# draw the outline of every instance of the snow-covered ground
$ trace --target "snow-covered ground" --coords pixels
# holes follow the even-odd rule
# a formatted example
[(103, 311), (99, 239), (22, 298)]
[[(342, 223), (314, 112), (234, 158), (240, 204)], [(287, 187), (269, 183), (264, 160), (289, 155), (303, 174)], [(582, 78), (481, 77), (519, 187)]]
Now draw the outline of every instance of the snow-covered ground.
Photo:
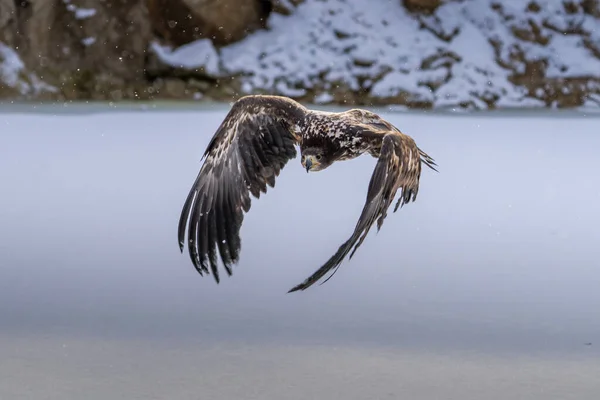
[[(600, 47), (600, 21), (582, 13), (566, 14), (562, 0), (547, 0), (539, 12), (525, 12), (530, 0), (504, 2), (501, 10), (494, 6), (495, 0), (485, 0), (444, 3), (433, 16), (416, 18), (402, 7), (399, 0), (373, 0), (368, 5), (362, 0), (307, 0), (296, 8), (291, 17), (273, 13), (269, 21), (269, 30), (254, 33), (244, 40), (218, 50), (214, 49), (209, 40), (200, 40), (174, 50), (153, 44), (153, 48), (164, 62), (175, 67), (191, 68), (204, 66), (210, 75), (244, 74), (244, 92), (250, 93), (259, 88), (293, 96), (303, 95), (307, 89), (323, 87), (325, 93), (321, 92), (315, 102), (327, 102), (332, 98), (326, 94), (337, 85), (344, 85), (353, 90), (364, 89), (374, 98), (391, 98), (404, 91), (409, 93), (412, 100), (433, 102), (435, 106), (455, 105), (462, 102), (473, 102), (476, 107), (485, 105), (482, 99), (499, 97), (498, 107), (532, 107), (544, 105), (539, 99), (526, 96), (526, 90), (508, 81), (510, 70), (499, 65), (491, 40), (501, 43), (498, 58), (522, 73), (525, 64), (510, 57), (521, 50), (529, 60), (547, 60), (547, 78), (600, 77), (600, 58), (584, 45), (585, 40)], [(529, 21), (535, 22), (549, 41), (545, 45), (519, 39), (510, 31), (514, 27), (529, 27)], [(590, 33), (583, 35), (569, 35), (553, 31), (573, 29)], [(600, 96), (589, 101), (596, 108), (600, 103)]]
[[(161, 340), (136, 340), (116, 338), (101, 329), (95, 335), (83, 338), (69, 333), (60, 334), (10, 335), (0, 332), (0, 375), (0, 398), (5, 399), (34, 399), (57, 400), (86, 398), (92, 400), (121, 399), (158, 399), (181, 400), (199, 399), (222, 400), (241, 399), (280, 400), (333, 399), (354, 400), (377, 399), (458, 399), (462, 400), (557, 399), (593, 400), (597, 398), (600, 369), (593, 346), (580, 346), (582, 353), (589, 352), (589, 357), (537, 357), (478, 354), (466, 352), (448, 354), (432, 349), (417, 351), (411, 349), (352, 345), (293, 344), (233, 342), (223, 341), (216, 345), (197, 333), (194, 341), (169, 338)], [(198, 309), (212, 306), (213, 302), (206, 304), (193, 304)]]
[(175, 234), (181, 207), (200, 165), (200, 156), (228, 109), (143, 111), (114, 106), (118, 112), (100, 112), (93, 106), (63, 104), (32, 109), (0, 108), (0, 322), (0, 398), (81, 398), (82, 393), (94, 393), (93, 398), (235, 399), (239, 398), (284, 399), (454, 398), (471, 400), (538, 397), (542, 391), (576, 399), (593, 399), (598, 392), (600, 303), (598, 256), (600, 204), (598, 116), (562, 116), (557, 112), (463, 115), (424, 115), (420, 112), (381, 113), (416, 140), (439, 164), (439, 173), (423, 170), (418, 200), (389, 215), (380, 232), (371, 232), (352, 260), (345, 261), (329, 283), (287, 296), (286, 290), (312, 272), (348, 237), (359, 215), (375, 160), (369, 156), (335, 164), (324, 172), (306, 174), (298, 159), (291, 160), (267, 194), (254, 201), (242, 228), (242, 251), (239, 267), (219, 285), (195, 272), (186, 253), (180, 254)]
[(388, 216), (380, 232), (371, 231), (351, 261), (345, 260), (332, 280), (293, 297), (284, 293), (305, 278), (326, 260), (351, 233), (364, 203), (367, 188), (376, 160), (368, 155), (332, 165), (327, 171), (306, 174), (297, 158), (290, 161), (268, 193), (252, 203), (241, 230), (242, 250), (239, 267), (219, 284), (196, 273), (186, 253), (180, 254), (175, 233), (181, 207), (200, 166), (201, 154), (229, 108), (201, 111), (122, 111), (87, 114), (93, 107), (72, 108), (59, 105), (32, 112), (0, 114), (0, 181), (3, 185), (0, 200), (0, 307), (3, 329), (41, 324), (49, 330), (66, 326), (74, 330), (162, 333), (184, 337), (257, 339), (360, 341), (411, 346), (528, 351), (573, 351), (587, 341), (596, 341), (600, 322), (590, 310), (600, 309), (598, 256), (600, 203), (598, 116), (516, 115), (490, 117), (458, 114), (430, 116), (419, 113), (381, 113), (415, 140), (439, 164), (439, 173), (424, 169), (418, 199)]

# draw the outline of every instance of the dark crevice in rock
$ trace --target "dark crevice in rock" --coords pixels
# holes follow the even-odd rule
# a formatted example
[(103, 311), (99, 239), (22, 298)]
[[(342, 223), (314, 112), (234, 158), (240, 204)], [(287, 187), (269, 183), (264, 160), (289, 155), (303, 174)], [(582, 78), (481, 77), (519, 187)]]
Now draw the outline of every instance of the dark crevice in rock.
[(413, 13), (428, 14), (433, 14), (437, 8), (441, 5), (441, 0), (402, 0), (402, 4), (408, 11)]

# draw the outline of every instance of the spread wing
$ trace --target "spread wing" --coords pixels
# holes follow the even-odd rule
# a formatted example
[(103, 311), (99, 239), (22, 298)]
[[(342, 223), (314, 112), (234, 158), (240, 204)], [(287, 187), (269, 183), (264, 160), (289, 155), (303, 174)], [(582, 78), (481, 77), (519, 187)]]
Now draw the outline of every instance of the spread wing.
[(302, 283), (290, 289), (288, 293), (308, 288), (320, 279), (330, 270), (337, 268), (323, 283), (331, 278), (347, 254), (351, 251), (349, 260), (362, 243), (376, 219), (378, 232), (387, 214), (388, 209), (395, 197), (397, 190), (401, 188), (401, 194), (394, 209), (395, 213), (398, 207), (415, 200), (418, 192), (421, 169), (421, 161), (434, 170), (435, 161), (419, 149), (411, 138), (395, 132), (384, 134), (379, 157), (369, 183), (366, 201), (352, 236), (340, 246), (337, 252), (320, 268)]
[(238, 263), (241, 247), (241, 242), (239, 233), (245, 213), (249, 211), (251, 204), (250, 194), (257, 198), (267, 191), (267, 186), (274, 187), (276, 178), (289, 160), (295, 158), (297, 138), (291, 131), (292, 127), (290, 121), (273, 110), (269, 112), (252, 105), (234, 105), (210, 142), (203, 156), (205, 160), (183, 206), (178, 227), (179, 250), (183, 251), (185, 232), (187, 226), (189, 255), (199, 275), (209, 274), (209, 267), (215, 280), (219, 283), (219, 272), (217, 266), (217, 247), (228, 276), (232, 274), (231, 265)]

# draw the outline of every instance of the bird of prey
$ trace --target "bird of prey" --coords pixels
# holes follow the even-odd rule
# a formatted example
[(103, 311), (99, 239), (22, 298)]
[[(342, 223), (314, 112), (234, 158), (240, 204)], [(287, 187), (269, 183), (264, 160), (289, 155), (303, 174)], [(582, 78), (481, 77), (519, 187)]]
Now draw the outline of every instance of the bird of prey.
[(330, 279), (348, 253), (350, 258), (361, 244), (375, 221), (379, 230), (399, 188), (401, 193), (394, 209), (416, 199), (421, 171), (421, 162), (437, 172), (435, 161), (418, 147), (413, 139), (373, 112), (357, 108), (337, 113), (310, 109), (287, 97), (266, 95), (248, 95), (240, 98), (235, 102), (210, 141), (202, 157), (203, 163), (183, 206), (178, 227), (178, 237), (181, 253), (184, 247), (186, 228), (188, 232), (188, 248), (191, 261), (200, 275), (211, 273), (219, 284), (217, 249), (227, 274), (232, 276), (232, 266), (238, 263), (241, 247), (240, 230), (244, 216), (251, 208), (251, 194), (256, 198), (267, 191), (267, 186), (274, 187), (276, 178), (287, 163), (297, 155), (296, 146), (299, 146), (302, 166), (307, 171), (322, 171), (337, 161), (354, 159), (365, 152), (378, 159), (369, 183), (365, 203), (353, 233), (331, 258), (303, 282), (288, 291), (306, 290), (331, 270), (336, 268), (323, 283)]

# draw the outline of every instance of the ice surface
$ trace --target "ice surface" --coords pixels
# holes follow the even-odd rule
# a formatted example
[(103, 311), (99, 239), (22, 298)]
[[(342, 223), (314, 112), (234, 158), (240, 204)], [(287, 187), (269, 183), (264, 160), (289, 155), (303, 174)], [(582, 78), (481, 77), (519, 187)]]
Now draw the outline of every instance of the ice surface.
[(32, 399), (59, 400), (81, 398), (92, 400), (121, 399), (158, 399), (181, 400), (200, 399), (221, 400), (244, 399), (278, 400), (335, 399), (351, 400), (382, 399), (458, 399), (462, 400), (559, 399), (591, 400), (597, 398), (600, 369), (593, 346), (581, 346), (581, 354), (588, 353), (589, 357), (536, 357), (478, 354), (470, 352), (443, 353), (431, 350), (422, 351), (337, 344), (331, 346), (321, 345), (233, 342), (223, 341), (216, 344), (199, 335), (193, 340), (124, 340), (106, 336), (102, 331), (91, 337), (80, 338), (69, 335), (48, 335), (8, 336), (0, 333), (0, 396), (4, 399)]
[(0, 200), (0, 311), (3, 332), (80, 334), (136, 338), (149, 337), (208, 340), (279, 341), (283, 343), (380, 344), (403, 348), (478, 350), (494, 352), (543, 353), (584, 351), (583, 343), (598, 341), (600, 322), (593, 310), (600, 309), (598, 256), (600, 203), (598, 116), (579, 113), (448, 115), (414, 112), (381, 113), (438, 161), (440, 174), (424, 169), (417, 201), (388, 216), (379, 234), (371, 231), (351, 261), (346, 260), (328, 283), (290, 296), (285, 292), (320, 266), (351, 233), (362, 207), (375, 160), (369, 156), (335, 164), (324, 172), (306, 174), (298, 159), (290, 161), (267, 194), (256, 200), (243, 222), (241, 259), (231, 278), (223, 277), (221, 285), (196, 273), (186, 252), (180, 254), (176, 237), (178, 214), (200, 166), (201, 155), (229, 107), (202, 111), (134, 110), (118, 106), (111, 112), (67, 104), (52, 107), (37, 106), (38, 114), (15, 108), (0, 114), (0, 181), (3, 185)]

